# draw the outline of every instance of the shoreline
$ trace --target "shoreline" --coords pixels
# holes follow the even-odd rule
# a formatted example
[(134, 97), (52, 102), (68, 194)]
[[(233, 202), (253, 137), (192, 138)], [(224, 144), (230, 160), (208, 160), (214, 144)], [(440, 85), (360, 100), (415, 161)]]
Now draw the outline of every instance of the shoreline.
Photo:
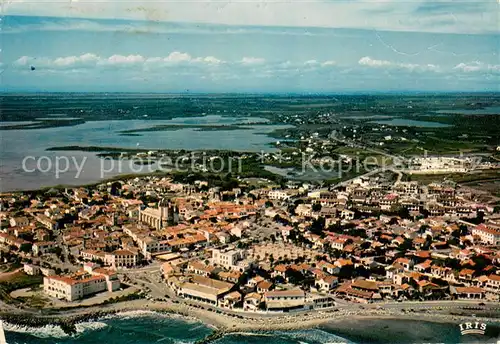
[[(143, 300), (134, 300), (112, 305), (108, 307), (90, 307), (86, 309), (57, 311), (53, 314), (42, 314), (27, 310), (19, 310), (8, 312), (0, 312), (0, 319), (8, 324), (33, 328), (39, 328), (47, 326), (59, 326), (66, 334), (71, 335), (76, 333), (76, 324), (94, 321), (108, 317), (132, 312), (170, 316), (179, 316), (187, 320), (195, 320), (214, 330), (212, 335), (221, 335), (242, 332), (261, 332), (291, 330), (301, 330), (319, 328), (326, 325), (333, 325), (348, 321), (393, 320), (413, 320), (440, 323), (458, 323), (468, 320), (480, 321), (490, 323), (499, 323), (499, 318), (476, 317), (446, 313), (411, 313), (383, 310), (365, 310), (316, 311), (301, 313), (284, 313), (268, 315), (262, 314), (236, 313), (219, 313), (202, 309), (185, 304), (175, 304), (164, 302), (143, 302)], [(237, 316), (245, 318), (241, 319)]]

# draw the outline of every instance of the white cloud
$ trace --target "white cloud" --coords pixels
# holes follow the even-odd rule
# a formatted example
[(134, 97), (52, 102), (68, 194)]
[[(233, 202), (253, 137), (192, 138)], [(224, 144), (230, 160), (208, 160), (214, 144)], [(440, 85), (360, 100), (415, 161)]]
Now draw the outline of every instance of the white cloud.
[(309, 61), (305, 61), (304, 64), (304, 65), (313, 66), (318, 64), (318, 61), (316, 60), (307, 60)]
[(17, 60), (13, 62), (13, 65), (18, 66), (26, 66), (31, 62), (33, 58), (32, 58), (28, 56), (23, 56), (17, 59)]
[(122, 55), (113, 55), (106, 59), (100, 59), (99, 57), (99, 64), (108, 65), (119, 65), (117, 66), (125, 65), (129, 65), (127, 66), (134, 65), (138, 65), (144, 63), (145, 59), (143, 56), (139, 55), (130, 55), (126, 56)]
[(225, 62), (213, 56), (206, 56), (208, 57), (201, 58), (197, 58), (192, 61), (197, 62), (206, 63), (208, 64), (217, 65)]
[(440, 70), (438, 65), (430, 64), (425, 64), (405, 63), (395, 62), (384, 60), (372, 59), (369, 55), (361, 58), (358, 62), (358, 64), (364, 66), (372, 68), (385, 68), (404, 69), (412, 71), (434, 71), (436, 72)]
[(329, 61), (325, 61), (321, 64), (323, 67), (334, 66), (337, 64), (336, 62), (332, 60), (327, 60)]
[(36, 67), (53, 70), (76, 69), (104, 67), (122, 67), (141, 66), (148, 70), (152, 67), (171, 66), (176, 66), (180, 64), (213, 65), (218, 65), (225, 62), (213, 56), (199, 57), (193, 58), (190, 54), (176, 51), (165, 57), (145, 57), (141, 55), (122, 55), (116, 54), (109, 57), (101, 57), (95, 54), (88, 53), (78, 56), (71, 56), (51, 58), (43, 57), (38, 58), (27, 56), (23, 56), (14, 61), (12, 65), (19, 68), (33, 65)]
[(265, 60), (264, 58), (250, 57), (243, 57), (241, 61), (239, 61), (243, 64), (248, 65), (255, 65), (262, 64), (266, 61)]
[(190, 54), (178, 52), (177, 51), (169, 54), (164, 60), (166, 62), (184, 62), (191, 61), (192, 58)]
[(453, 69), (467, 73), (474, 72), (500, 72), (500, 65), (494, 65), (488, 64), (478, 61), (472, 61), (474, 62), (464, 63), (460, 63), (456, 65)]

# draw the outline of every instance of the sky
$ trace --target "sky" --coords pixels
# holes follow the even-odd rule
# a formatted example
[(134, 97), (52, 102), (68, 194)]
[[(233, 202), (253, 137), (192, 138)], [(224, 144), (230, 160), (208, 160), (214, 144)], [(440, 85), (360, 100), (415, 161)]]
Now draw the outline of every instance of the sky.
[(29, 1), (14, 0), (2, 2), (1, 81), (4, 92), (55, 92), (59, 91), (86, 92), (292, 92), (306, 93), (399, 92), (500, 91), (500, 16), (498, 0), (442, 1), (419, 0), (281, 1), (191, 1), (45, 0)]

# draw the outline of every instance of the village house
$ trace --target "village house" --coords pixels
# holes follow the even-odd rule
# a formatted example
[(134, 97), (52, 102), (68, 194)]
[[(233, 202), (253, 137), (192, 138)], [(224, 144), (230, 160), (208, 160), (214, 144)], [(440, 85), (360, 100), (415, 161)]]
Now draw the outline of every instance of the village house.
[(315, 284), (316, 284), (318, 290), (320, 291), (327, 292), (337, 287), (339, 280), (338, 282), (338, 277), (329, 275), (328, 276), (322, 277), (316, 280)]
[(29, 220), (27, 217), (23, 216), (19, 217), (14, 217), (10, 219), (10, 226), (15, 227), (24, 227), (29, 225)]
[(45, 254), (51, 252), (55, 247), (56, 249), (57, 245), (55, 242), (37, 242), (33, 244), (32, 249), (33, 253), (36, 255), (40, 255)]
[(262, 302), (262, 295), (259, 294), (254, 292), (255, 293), (250, 293), (246, 295), (245, 295), (244, 299), (243, 310), (248, 311), (255, 311), (259, 310), (259, 307)]

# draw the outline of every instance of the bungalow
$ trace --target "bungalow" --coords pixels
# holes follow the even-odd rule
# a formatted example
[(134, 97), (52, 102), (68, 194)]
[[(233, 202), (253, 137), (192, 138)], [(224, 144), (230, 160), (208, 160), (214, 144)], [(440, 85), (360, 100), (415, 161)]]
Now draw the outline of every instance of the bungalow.
[(342, 294), (351, 299), (360, 302), (368, 303), (367, 302), (381, 299), (381, 295), (377, 292), (379, 291), (377, 284), (373, 281), (368, 281), (363, 279), (359, 279), (352, 282), (347, 282), (341, 285), (336, 291), (338, 294)]
[(473, 275), (475, 271), (471, 269), (463, 269), (459, 272), (458, 281), (464, 283), (469, 283), (472, 281), (473, 277)]
[(409, 271), (412, 267), (413, 266), (413, 262), (407, 258), (399, 258), (394, 262), (400, 264), (404, 269), (405, 271)]
[(237, 271), (231, 271), (227, 272), (220, 272), (218, 275), (221, 280), (230, 282), (235, 283), (237, 283), (242, 275), (242, 273)]
[(414, 270), (422, 273), (427, 272), (428, 272), (431, 270), (431, 266), (432, 262), (431, 260), (427, 260), (422, 263), (414, 265)]
[(338, 277), (329, 275), (321, 278), (316, 281), (316, 285), (318, 290), (327, 292), (337, 287), (338, 283)]
[(250, 278), (247, 282), (247, 286), (252, 287), (250, 288), (255, 288), (257, 285), (259, 283), (263, 281), (264, 281), (264, 277), (257, 275), (257, 276)]
[(431, 268), (431, 273), (434, 277), (449, 281), (454, 281), (454, 275), (452, 269), (448, 267), (441, 267), (436, 265), (432, 265)]
[(242, 299), (242, 295), (237, 291), (233, 291), (223, 296), (219, 303), (220, 306), (224, 308), (232, 309), (236, 307), (241, 303)]
[(353, 261), (352, 263), (351, 259), (339, 259), (335, 261), (334, 264), (336, 266), (339, 268), (341, 268), (345, 266), (351, 266), (353, 265)]
[(425, 280), (422, 280), (417, 283), (418, 285), (418, 289), (420, 293), (431, 293), (435, 290), (437, 290), (441, 288), (437, 285), (429, 281)]
[(483, 299), (485, 296), (485, 290), (481, 288), (477, 287), (459, 287), (451, 286), (450, 289), (451, 295), (455, 298), (460, 300), (479, 299)]
[(260, 293), (265, 293), (270, 291), (273, 287), (273, 283), (269, 281), (263, 280), (257, 284), (257, 292)]
[(387, 278), (392, 280), (396, 274), (404, 272), (404, 269), (402, 265), (398, 263), (394, 264), (393, 265), (386, 268), (386, 278)]
[(260, 294), (256, 293), (251, 293), (249, 294), (248, 294), (244, 297), (243, 308), (246, 311), (256, 311), (258, 310), (261, 303), (262, 297)]
[(498, 294), (500, 294), (500, 275), (492, 274), (491, 273), (488, 277), (488, 279), (486, 282), (486, 287), (491, 290), (497, 293)]
[(285, 278), (286, 276), (286, 272), (288, 269), (288, 267), (286, 265), (280, 264), (274, 267), (274, 271), (270, 274), (273, 278), (279, 276)]
[(340, 270), (340, 268), (339, 267), (334, 265), (331, 263), (324, 261), (319, 261), (321, 262), (317, 263), (317, 267), (329, 273), (330, 274), (337, 274)]
[(205, 265), (205, 264), (199, 261), (193, 261), (188, 263), (187, 270), (188, 272), (193, 273), (197, 275), (208, 277), (214, 272), (215, 268), (215, 267), (209, 265)]

